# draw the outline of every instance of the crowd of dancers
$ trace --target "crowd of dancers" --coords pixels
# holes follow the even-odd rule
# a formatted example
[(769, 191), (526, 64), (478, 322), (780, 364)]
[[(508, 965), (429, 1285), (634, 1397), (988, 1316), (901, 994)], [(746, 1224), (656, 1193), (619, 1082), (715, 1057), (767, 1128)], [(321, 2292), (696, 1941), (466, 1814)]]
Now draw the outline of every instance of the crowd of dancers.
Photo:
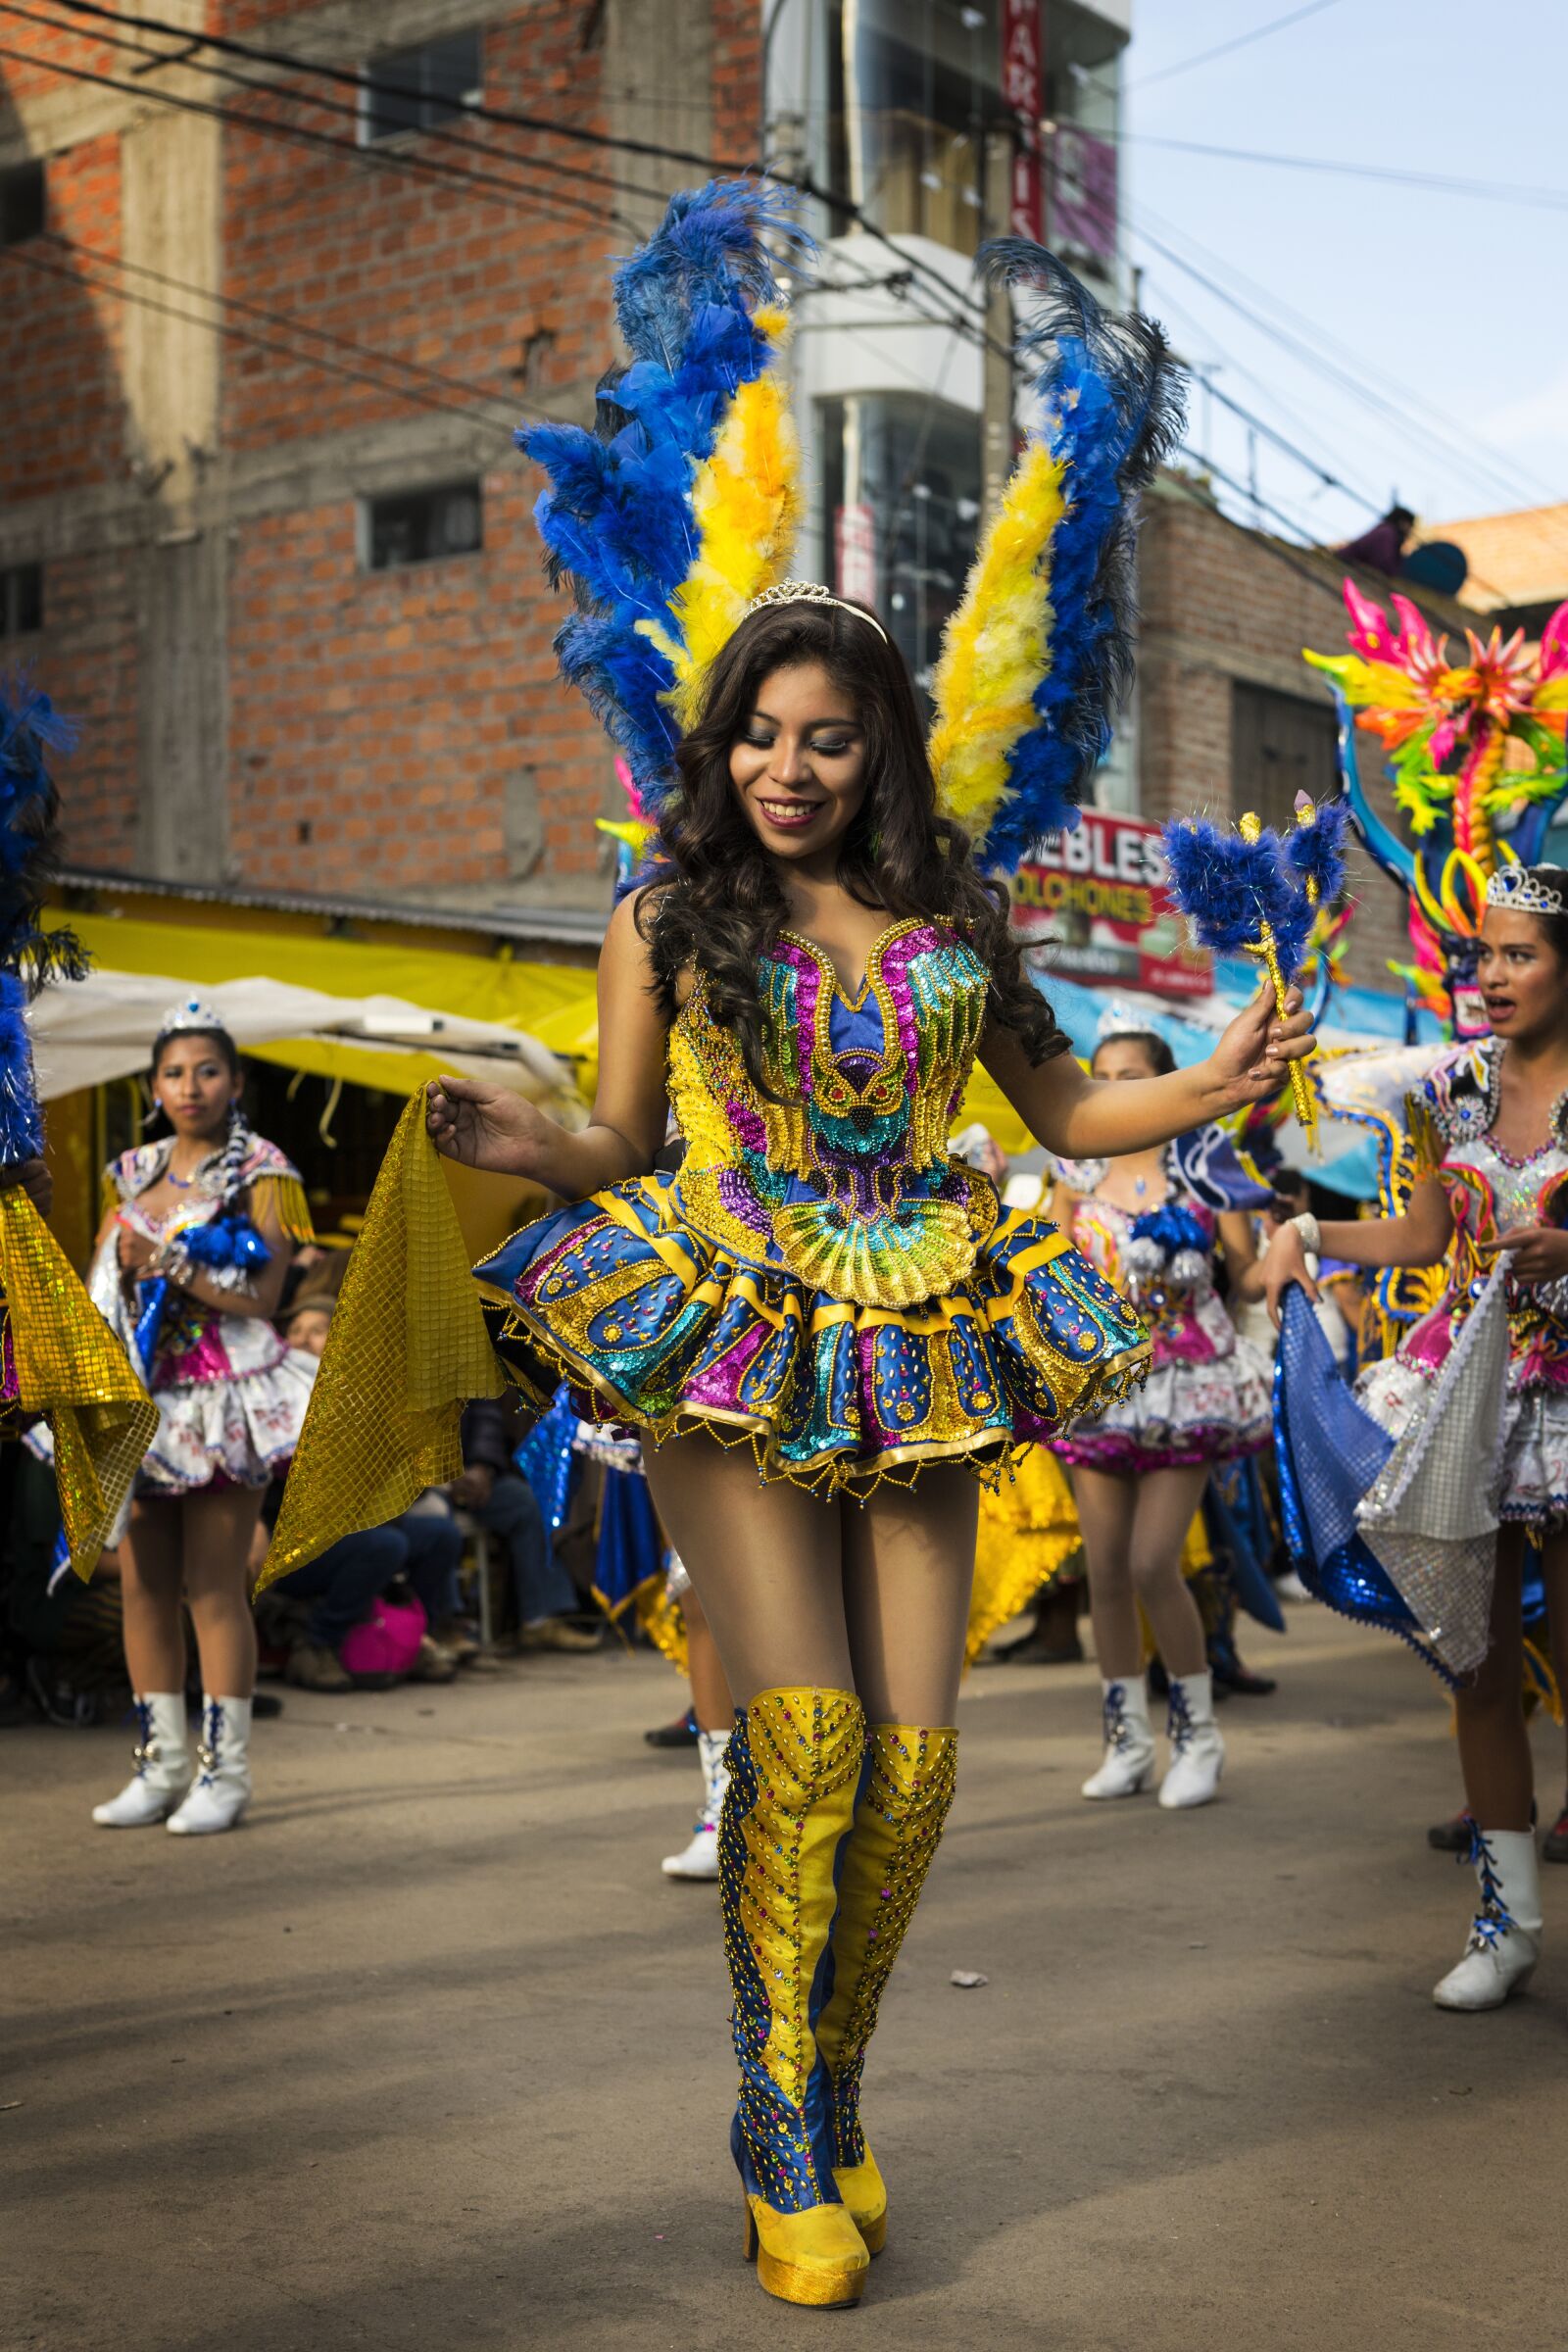
[[(1295, 1387), (1281, 1467), (1284, 1522), (1308, 1583), (1331, 1598), (1355, 1577), (1453, 1683), (1482, 1901), (1443, 2005), (1493, 2006), (1526, 1982), (1542, 1948), (1520, 1631), (1527, 1541), (1560, 1598), (1559, 1528), (1568, 1517), (1568, 1238), (1553, 1220), (1568, 1168), (1568, 876), (1515, 866), (1494, 878), (1478, 952), (1492, 1037), (1434, 1058), (1413, 1091), (1425, 1154), (1402, 1215), (1319, 1224), (1307, 1209), (1257, 1227), (1274, 1200), (1234, 1139), (1315, 1048), (1299, 992), (1267, 979), (1195, 1066), (1145, 1025), (1115, 1029), (1081, 1067), (1009, 929), (1004, 877), (1031, 841), (1062, 825), (1105, 743), (1127, 658), (1134, 500), (1175, 435), (1179, 387), (1157, 327), (1109, 318), (1040, 249), (1004, 245), (993, 267), (1017, 286), (1039, 413), (947, 634), (928, 734), (906, 661), (871, 609), (784, 575), (800, 514), (770, 240), (789, 233), (774, 199), (747, 183), (686, 195), (615, 280), (628, 363), (602, 383), (596, 431), (542, 425), (522, 439), (550, 478), (538, 521), (577, 606), (558, 639), (564, 673), (608, 719), (640, 795), (649, 854), (611, 920), (601, 960), (598, 1098), (576, 1132), (501, 1087), (448, 1079), (405, 1114), (367, 1216), (310, 1399), (265, 1319), (301, 1223), (294, 1173), (244, 1126), (231, 1049), (199, 1008), (158, 1041), (153, 1081), (171, 1135), (119, 1162), (92, 1287), (162, 1407), (130, 1526), (125, 1633), (141, 1721), (136, 1777), (98, 1818), (222, 1829), (244, 1809), (251, 1670), (242, 1568), (261, 1483), (293, 1455), (265, 1579), (280, 1578), (459, 1468), (458, 1414), (509, 1381), (540, 1417), (564, 1390), (585, 1426), (634, 1433), (657, 1516), (678, 1560), (706, 1791), (696, 1867), (716, 1870), (741, 2085), (731, 2128), (749, 2252), (768, 2292), (797, 2304), (853, 2303), (890, 2237), (890, 2195), (860, 2110), (877, 2009), (953, 1801), (981, 1498), (1045, 1449), (1070, 1481), (1103, 1691), (1103, 1752), (1083, 1795), (1202, 1807), (1225, 1768), (1203, 1623), (1181, 1569), (1205, 1485), (1263, 1454), (1273, 1431), (1269, 1365), (1227, 1309), (1266, 1303), (1321, 1392)], [(1327, 1468), (1311, 1438), (1330, 1410), (1332, 1366), (1291, 1338), (1322, 1264), (1447, 1266), (1428, 1313), (1340, 1399), (1363, 1447)], [(466, 1277), (430, 1275), (458, 1247), (439, 1154), (535, 1184), (562, 1202)], [(977, 1060), (1050, 1157), (1050, 1207), (1010, 1207), (952, 1139)], [(195, 1784), (172, 1809), (155, 1776), (183, 1736), (177, 1598), (191, 1599), (207, 1693)], [(1408, 1592), (1430, 1560), (1412, 1496), (1440, 1460), (1459, 1483), (1432, 1630)], [(1169, 1686), (1169, 1741), (1162, 1768), (1146, 1694), (1146, 1626)]]

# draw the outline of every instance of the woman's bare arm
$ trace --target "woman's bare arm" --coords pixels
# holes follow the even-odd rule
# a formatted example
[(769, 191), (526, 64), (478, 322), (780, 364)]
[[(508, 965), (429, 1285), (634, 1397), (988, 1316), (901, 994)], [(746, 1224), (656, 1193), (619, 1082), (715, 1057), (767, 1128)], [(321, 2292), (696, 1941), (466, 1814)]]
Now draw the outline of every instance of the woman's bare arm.
[[(1415, 1184), (1405, 1213), (1396, 1217), (1360, 1220), (1332, 1220), (1319, 1224), (1320, 1255), (1366, 1268), (1429, 1267), (1443, 1262), (1453, 1238), (1453, 1223), (1446, 1189), (1431, 1177)], [(1279, 1322), (1281, 1298), (1291, 1283), (1298, 1282), (1314, 1302), (1320, 1294), (1305, 1267), (1305, 1251), (1299, 1229), (1288, 1222), (1272, 1237), (1263, 1264), (1263, 1288), (1273, 1319)]]
[(1068, 1053), (1032, 1065), (1017, 1035), (992, 1022), (982, 1040), (979, 1057), (1037, 1140), (1058, 1157), (1081, 1159), (1119, 1156), (1158, 1145), (1241, 1107), (1274, 1098), (1288, 1079), (1288, 1064), (1313, 1051), (1310, 1023), (1298, 991), (1291, 991), (1286, 1016), (1276, 1012), (1271, 992), (1265, 985), (1228, 1026), (1205, 1060), (1174, 1073), (1134, 1080), (1095, 1081)]
[(664, 1138), (667, 1112), (665, 1086), (667, 1024), (651, 993), (650, 956), (635, 923), (636, 893), (623, 900), (610, 921), (598, 967), (599, 1077), (592, 1114), (587, 1127), (573, 1134), (512, 1090), (487, 1082), (443, 1077), (429, 1088), (427, 1122), (439, 1151), (467, 1164), (526, 1178), (566, 1199), (578, 1199), (650, 1170)]

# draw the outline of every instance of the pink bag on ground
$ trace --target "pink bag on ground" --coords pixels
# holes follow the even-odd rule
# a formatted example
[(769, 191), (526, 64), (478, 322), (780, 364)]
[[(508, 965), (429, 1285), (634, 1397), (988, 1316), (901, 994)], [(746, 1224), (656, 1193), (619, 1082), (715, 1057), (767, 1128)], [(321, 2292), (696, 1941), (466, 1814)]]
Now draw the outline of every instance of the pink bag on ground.
[(346, 1672), (358, 1678), (404, 1677), (411, 1671), (426, 1629), (426, 1615), (421, 1603), (415, 1596), (405, 1603), (380, 1596), (373, 1602), (369, 1616), (345, 1637), (337, 1653)]

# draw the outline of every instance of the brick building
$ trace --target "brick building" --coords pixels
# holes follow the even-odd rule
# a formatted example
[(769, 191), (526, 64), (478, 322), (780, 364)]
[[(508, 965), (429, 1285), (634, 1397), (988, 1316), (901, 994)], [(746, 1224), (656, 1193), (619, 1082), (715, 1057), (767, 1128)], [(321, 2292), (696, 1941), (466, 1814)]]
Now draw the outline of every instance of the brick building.
[[(0, 661), (20, 654), (84, 725), (68, 791), (71, 862), (190, 885), (540, 910), (541, 925), (603, 907), (609, 883), (590, 819), (617, 798), (602, 735), (557, 681), (549, 644), (561, 608), (544, 586), (528, 512), (536, 485), (510, 444), (519, 415), (586, 417), (611, 340), (606, 257), (632, 244), (694, 167), (492, 122), (452, 124), (454, 96), (594, 135), (641, 137), (705, 156), (757, 152), (760, 16), (755, 0), (342, 1), (286, 7), (260, 0), (144, 0), (156, 33), (105, 18), (17, 24), (0, 36), (0, 364), (8, 388), (8, 429), (0, 455)], [(288, 59), (204, 49), (186, 63), (185, 27)]]
[[(1301, 659), (1301, 650), (1343, 652), (1347, 621), (1342, 583), (1351, 571), (1363, 593), (1387, 606), (1392, 583), (1383, 576), (1239, 525), (1222, 514), (1200, 484), (1172, 472), (1161, 478), (1147, 504), (1140, 552), (1142, 626), (1138, 671), (1138, 783), (1141, 813), (1159, 819), (1195, 809), (1233, 814), (1251, 808), (1271, 824), (1288, 825), (1298, 790), (1321, 799), (1337, 790), (1337, 720), (1329, 686)], [(1386, 992), (1398, 990), (1387, 964), (1408, 960), (1405, 898), (1353, 844), (1348, 872), (1359, 911), (1348, 935), (1346, 970), (1355, 984)], [(1395, 820), (1379, 744), (1363, 734), (1356, 739), (1361, 774), (1373, 801)], [(1423, 590), (1413, 596), (1436, 627), (1459, 639), (1477, 614)]]

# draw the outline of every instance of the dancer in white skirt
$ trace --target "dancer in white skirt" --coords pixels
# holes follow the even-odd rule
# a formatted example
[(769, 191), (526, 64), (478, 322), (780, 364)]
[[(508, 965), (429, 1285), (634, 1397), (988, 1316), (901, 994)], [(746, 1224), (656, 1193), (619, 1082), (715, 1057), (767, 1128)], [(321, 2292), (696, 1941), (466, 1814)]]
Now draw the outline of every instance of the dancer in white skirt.
[[(1356, 1400), (1397, 1446), (1355, 1514), (1366, 1544), (1407, 1613), (1408, 1631), (1454, 1682), (1458, 1739), (1481, 1899), (1461, 1960), (1434, 1988), (1440, 2007), (1467, 2010), (1494, 2007), (1527, 1983), (1541, 1954), (1543, 1916), (1533, 1819), (1533, 1772), (1522, 1703), (1522, 1573), (1527, 1530), (1540, 1540), (1548, 1600), (1559, 1630), (1568, 1596), (1568, 870), (1511, 865), (1492, 876), (1479, 945), (1478, 978), (1493, 1035), (1442, 1054), (1406, 1112), (1424, 1168), (1401, 1217), (1330, 1224), (1299, 1216), (1273, 1237), (1264, 1265), (1266, 1292), (1277, 1320), (1290, 1284), (1317, 1297), (1305, 1260), (1312, 1250), (1369, 1268), (1446, 1266), (1440, 1302), (1404, 1336), (1396, 1354), (1363, 1370)], [(1426, 1487), (1418, 1541), (1396, 1499), (1401, 1473)], [(1316, 1396), (1303, 1398), (1301, 1445), (1310, 1446)]]
[[(92, 1817), (105, 1828), (165, 1824), (179, 1836), (232, 1828), (250, 1800), (249, 1733), (257, 1649), (246, 1581), (251, 1541), (266, 1485), (295, 1451), (316, 1368), (315, 1357), (289, 1349), (270, 1325), (294, 1247), (312, 1236), (301, 1179), (280, 1152), (252, 1133), (241, 1108), (237, 1051), (216, 1014), (192, 1000), (168, 1015), (152, 1051), (151, 1091), (170, 1132), (117, 1159), (106, 1173), (112, 1199), (88, 1277), (93, 1299), (140, 1366), (162, 1418), (142, 1467), (122, 1550), (124, 1642), (138, 1724), (132, 1780)], [(182, 1602), (190, 1607), (205, 1694), (194, 1766), (187, 1738)]]
[[(1215, 1253), (1223, 1251), (1234, 1289), (1244, 1298), (1262, 1289), (1250, 1217), (1242, 1206), (1219, 1212), (1190, 1188), (1193, 1155), (1178, 1145), (1095, 1163), (1063, 1164), (1070, 1195), (1057, 1191), (1054, 1212), (1081, 1250), (1134, 1302), (1150, 1328), (1153, 1353), (1147, 1383), (1097, 1415), (1074, 1422), (1051, 1447), (1068, 1468), (1084, 1543), (1095, 1642), (1102, 1679), (1103, 1757), (1082, 1790), (1092, 1800), (1134, 1795), (1152, 1785), (1156, 1756), (1143, 1664), (1142, 1602), (1169, 1678), (1169, 1764), (1158, 1789), (1166, 1809), (1201, 1806), (1215, 1796), (1226, 1754), (1214, 1716), (1202, 1620), (1182, 1575), (1182, 1550), (1211, 1466), (1265, 1449), (1271, 1438), (1269, 1367), (1256, 1349), (1240, 1338), (1215, 1289)], [(1152, 1030), (1117, 1029), (1101, 1038), (1091, 1067), (1097, 1080), (1148, 1079), (1175, 1068), (1169, 1043)]]

